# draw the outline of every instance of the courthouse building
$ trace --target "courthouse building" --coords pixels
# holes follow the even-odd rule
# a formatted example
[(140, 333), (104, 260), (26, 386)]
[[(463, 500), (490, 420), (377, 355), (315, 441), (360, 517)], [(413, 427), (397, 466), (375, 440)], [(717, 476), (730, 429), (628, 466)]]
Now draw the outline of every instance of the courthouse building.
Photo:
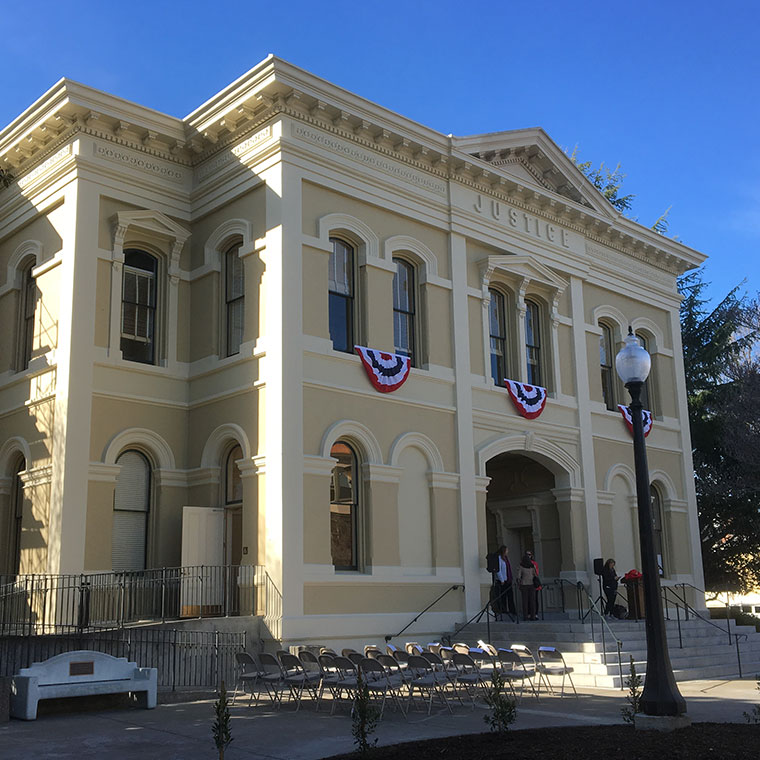
[(0, 132), (0, 166), (14, 178), (0, 197), (0, 572), (57, 574), (214, 564), (261, 566), (282, 599), (277, 631), (286, 641), (393, 633), (450, 586), (463, 584), (426, 614), (431, 630), (445, 630), (477, 611), (488, 597), (485, 553), (505, 542), (515, 563), (523, 550), (534, 549), (544, 581), (593, 582), (593, 558), (615, 557), (620, 571), (639, 566), (632, 441), (618, 405), (629, 399), (614, 371), (614, 357), (630, 324), (653, 357), (645, 402), (654, 419), (648, 443), (657, 539), (664, 581), (703, 585), (675, 278), (703, 261), (704, 256), (623, 216), (608, 204), (558, 146), (539, 127), (464, 137), (445, 136), (271, 56), (181, 120), (64, 79)]

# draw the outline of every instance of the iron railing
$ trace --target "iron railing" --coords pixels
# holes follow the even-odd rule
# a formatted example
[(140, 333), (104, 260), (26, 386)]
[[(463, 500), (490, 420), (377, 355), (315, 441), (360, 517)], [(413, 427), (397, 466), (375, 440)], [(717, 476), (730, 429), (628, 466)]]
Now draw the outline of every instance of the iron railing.
[(136, 662), (139, 667), (155, 667), (158, 671), (158, 687), (162, 690), (171, 690), (199, 688), (216, 688), (221, 680), (234, 684), (236, 673), (235, 654), (246, 649), (246, 632), (193, 631), (165, 628), (125, 628), (120, 630), (100, 631), (62, 635), (45, 635), (35, 636), (11, 635), (0, 637), (0, 676), (12, 676), (22, 668), (64, 652), (79, 650), (95, 650)]
[(464, 589), (464, 584), (457, 584), (449, 587), (432, 602), (422, 610), (405, 626), (398, 633), (391, 635), (387, 635), (384, 637), (386, 642), (390, 642), (394, 638), (398, 637), (407, 630), (429, 610), (451, 591), (456, 590), (460, 588)]
[(74, 575), (35, 574), (12, 576), (0, 576), (0, 635), (33, 635), (79, 633), (95, 630), (123, 628), (128, 625), (149, 622), (163, 622), (180, 619), (263, 614), (278, 616), (278, 605), (270, 588), (271, 582), (262, 567), (239, 565), (171, 567), (130, 572), (109, 572)]

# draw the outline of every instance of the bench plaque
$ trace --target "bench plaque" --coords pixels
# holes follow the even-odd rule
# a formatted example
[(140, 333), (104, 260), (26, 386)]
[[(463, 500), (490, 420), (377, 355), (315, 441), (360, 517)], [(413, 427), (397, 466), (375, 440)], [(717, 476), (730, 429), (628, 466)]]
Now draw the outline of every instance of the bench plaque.
[(94, 661), (82, 661), (80, 662), (71, 662), (69, 665), (69, 675), (73, 676), (94, 675)]

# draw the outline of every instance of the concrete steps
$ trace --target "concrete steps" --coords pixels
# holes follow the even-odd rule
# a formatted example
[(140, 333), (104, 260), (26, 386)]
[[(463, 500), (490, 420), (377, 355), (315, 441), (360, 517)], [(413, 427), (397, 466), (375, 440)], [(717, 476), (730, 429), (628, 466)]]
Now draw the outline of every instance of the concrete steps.
[[(562, 652), (568, 665), (572, 667), (575, 684), (600, 688), (620, 688), (628, 677), (630, 658), (633, 657), (637, 672), (644, 677), (646, 673), (646, 634), (644, 621), (613, 621), (605, 631), (604, 646), (601, 639), (601, 623), (596, 619), (592, 628), (590, 621), (573, 620), (568, 618), (521, 623), (495, 622), (490, 623), (490, 643), (497, 647), (508, 647), (514, 643), (525, 644), (535, 652), (542, 645), (554, 646)], [(760, 672), (760, 634), (752, 627), (731, 625), (731, 643), (722, 620), (717, 627), (698, 618), (680, 622), (680, 633), (677, 620), (666, 621), (666, 632), (671, 663), (677, 681), (738, 676), (739, 670), (734, 634), (738, 634), (742, 674), (752, 676)], [(474, 646), (478, 640), (488, 640), (488, 626), (482, 623), (470, 626), (458, 635), (458, 640)], [(622, 680), (619, 668), (616, 637), (621, 643)]]

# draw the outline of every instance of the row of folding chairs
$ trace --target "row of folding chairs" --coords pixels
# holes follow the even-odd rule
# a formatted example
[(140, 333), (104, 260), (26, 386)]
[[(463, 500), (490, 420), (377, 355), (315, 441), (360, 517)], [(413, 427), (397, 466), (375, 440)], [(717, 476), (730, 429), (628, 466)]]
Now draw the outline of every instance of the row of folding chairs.
[(249, 705), (266, 694), (276, 708), (282, 706), (285, 697), (299, 709), (305, 694), (314, 701), (317, 711), (326, 692), (332, 697), (331, 714), (342, 703), (354, 704), (361, 677), (371, 696), (380, 701), (380, 717), (388, 701), (405, 715), (418, 698), (430, 713), (435, 700), (451, 712), (450, 697), (463, 704), (463, 695), (473, 708), (478, 697), (491, 687), (494, 670), (498, 671), (515, 699), (521, 700), (527, 685), (537, 699), (542, 683), (550, 693), (555, 693), (550, 677), (562, 677), (561, 693), (564, 697), (566, 677), (577, 695), (571, 676), (572, 668), (567, 666), (561, 653), (553, 647), (540, 647), (536, 658), (526, 645), (515, 644), (508, 648), (496, 648), (483, 642), (476, 647), (460, 644), (448, 647), (435, 643), (423, 647), (418, 642), (408, 642), (403, 650), (389, 644), (384, 652), (374, 644), (366, 646), (363, 653), (353, 649), (343, 649), (340, 654), (323, 646), (319, 655), (304, 649), (298, 656), (281, 649), (276, 654), (262, 653), (256, 658), (244, 651), (236, 655), (239, 671), (233, 698), (234, 703), (239, 690), (250, 692)]

